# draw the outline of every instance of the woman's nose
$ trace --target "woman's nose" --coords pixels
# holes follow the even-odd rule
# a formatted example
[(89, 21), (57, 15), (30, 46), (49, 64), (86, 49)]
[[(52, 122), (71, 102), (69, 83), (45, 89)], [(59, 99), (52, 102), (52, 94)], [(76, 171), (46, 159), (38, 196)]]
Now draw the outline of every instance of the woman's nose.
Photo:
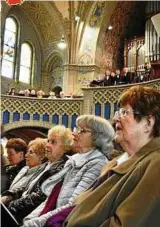
[(28, 157), (29, 153), (27, 152), (25, 156), (25, 158)]
[(48, 142), (47, 141), (46, 148), (46, 149), (52, 145)]
[(74, 127), (72, 133), (73, 136), (76, 132), (76, 127)]
[(72, 133), (73, 139), (78, 137), (78, 135), (79, 135), (77, 131), (73, 131)]
[(74, 130), (72, 133), (73, 137), (77, 134), (76, 133)]
[(118, 121), (119, 121), (120, 117), (119, 119), (120, 116), (118, 115), (114, 115), (112, 120), (114, 124), (115, 123)]

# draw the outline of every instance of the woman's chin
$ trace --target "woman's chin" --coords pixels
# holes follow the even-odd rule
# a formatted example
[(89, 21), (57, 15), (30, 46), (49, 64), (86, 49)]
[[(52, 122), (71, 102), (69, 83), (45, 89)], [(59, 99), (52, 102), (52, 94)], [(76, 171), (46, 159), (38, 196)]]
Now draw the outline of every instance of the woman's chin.
[(116, 138), (114, 138), (116, 143), (120, 143), (122, 141), (122, 137), (119, 132), (117, 133), (116, 131), (115, 137)]

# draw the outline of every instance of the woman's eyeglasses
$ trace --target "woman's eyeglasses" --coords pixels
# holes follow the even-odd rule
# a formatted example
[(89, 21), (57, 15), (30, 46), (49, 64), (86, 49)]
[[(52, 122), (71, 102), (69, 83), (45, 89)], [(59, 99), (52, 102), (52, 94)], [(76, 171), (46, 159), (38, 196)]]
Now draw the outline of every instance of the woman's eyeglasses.
[(33, 150), (30, 150), (30, 148), (27, 152), (27, 154), (32, 154), (37, 153)]
[(73, 130), (73, 132), (75, 132), (79, 134), (88, 132), (92, 133), (91, 132), (90, 130), (83, 129), (85, 128), (79, 128), (81, 127), (77, 128), (75, 127)]
[(48, 141), (48, 143), (53, 145), (57, 144), (57, 141), (53, 139), (54, 140), (50, 140), (48, 139), (47, 143)]
[(141, 113), (139, 111), (130, 109), (120, 108), (117, 112), (116, 110), (114, 116), (117, 117), (121, 116), (119, 117), (121, 117), (125, 116), (129, 114), (135, 114), (139, 115)]

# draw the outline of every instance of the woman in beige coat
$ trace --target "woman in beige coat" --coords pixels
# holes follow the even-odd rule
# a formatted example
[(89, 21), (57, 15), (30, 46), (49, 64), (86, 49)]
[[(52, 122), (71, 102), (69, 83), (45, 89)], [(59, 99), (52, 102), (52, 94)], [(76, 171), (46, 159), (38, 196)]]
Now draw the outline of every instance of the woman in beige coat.
[(148, 87), (135, 86), (126, 91), (120, 98), (119, 103), (119, 109), (115, 114), (114, 118), (116, 131), (115, 139), (123, 148), (125, 152), (123, 155), (107, 164), (101, 177), (82, 195), (75, 202), (76, 206), (73, 206), (68, 209), (68, 213), (72, 210), (70, 214), (63, 224), (61, 224), (67, 214), (67, 210), (60, 213), (49, 219), (44, 227), (66, 226), (64, 227), (139, 227), (160, 227), (160, 221), (159, 213), (160, 207), (160, 181), (158, 180), (160, 175), (160, 92)]

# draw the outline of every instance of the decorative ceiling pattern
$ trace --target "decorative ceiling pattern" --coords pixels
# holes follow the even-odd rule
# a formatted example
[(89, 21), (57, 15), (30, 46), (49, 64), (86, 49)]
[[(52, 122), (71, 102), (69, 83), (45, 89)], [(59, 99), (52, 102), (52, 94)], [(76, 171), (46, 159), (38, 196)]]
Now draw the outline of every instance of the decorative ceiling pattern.
[(20, 6), (29, 17), (34, 24), (35, 24), (39, 31), (43, 42), (45, 46), (52, 42), (59, 40), (60, 36), (60, 28), (59, 21), (57, 15), (57, 13), (54, 6), (54, 3), (52, 3), (52, 8), (53, 6), (52, 12), (52, 16), (49, 12), (47, 8), (50, 7), (51, 3), (49, 2), (45, 2), (45, 4), (42, 2), (25, 2)]

